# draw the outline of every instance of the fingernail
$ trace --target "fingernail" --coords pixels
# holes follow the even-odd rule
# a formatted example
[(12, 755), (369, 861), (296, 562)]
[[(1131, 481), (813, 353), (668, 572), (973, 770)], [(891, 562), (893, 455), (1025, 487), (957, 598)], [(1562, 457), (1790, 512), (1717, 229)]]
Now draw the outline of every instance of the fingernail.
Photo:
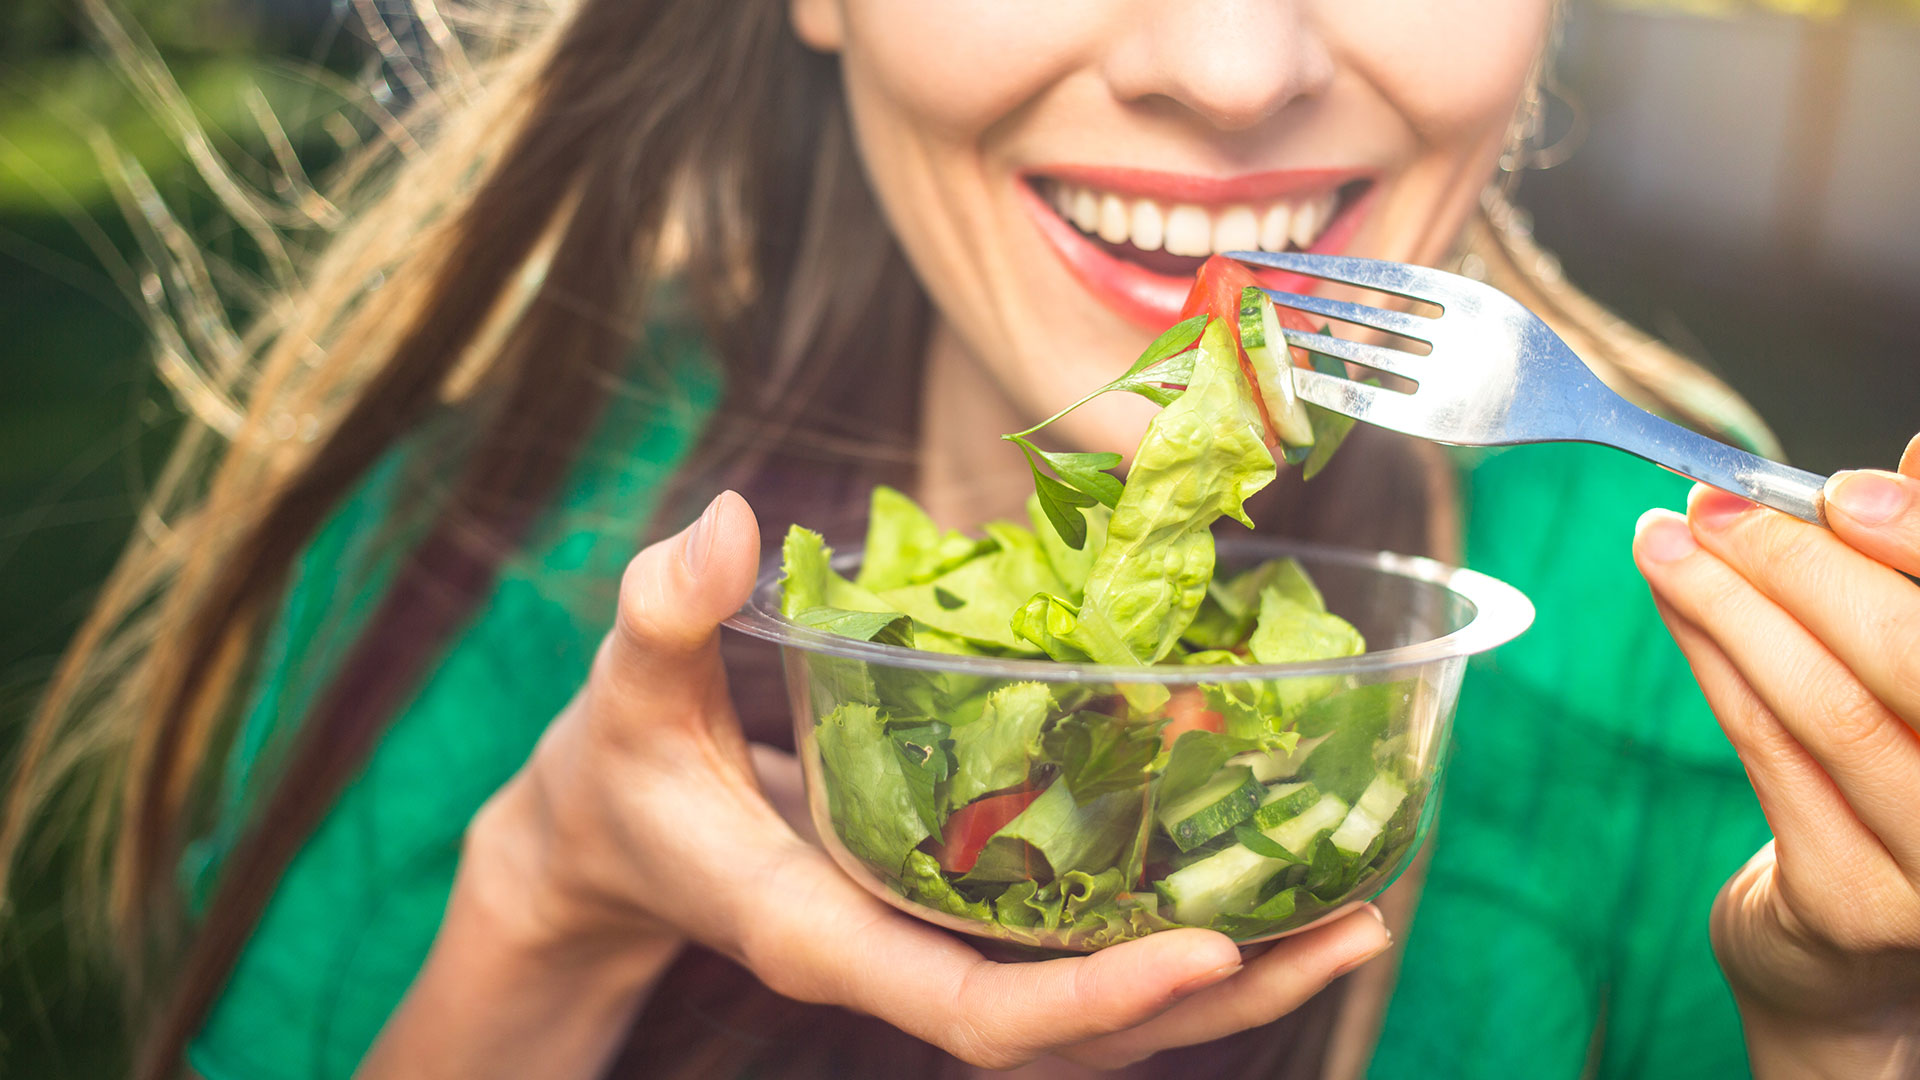
[(1688, 505), (1688, 517), (1710, 529), (1723, 529), (1740, 515), (1753, 508), (1757, 505), (1745, 498), (1702, 484), (1695, 486), (1689, 496)]
[(1643, 514), (1635, 525), (1635, 545), (1642, 555), (1653, 562), (1664, 563), (1676, 561), (1693, 553), (1698, 548), (1686, 520), (1671, 511), (1655, 508)]
[(1191, 995), (1223, 981), (1241, 970), (1244, 965), (1239, 962), (1234, 962), (1192, 978), (1176, 987), (1173, 992), (1174, 997), (1179, 998)]
[(1374, 918), (1377, 923), (1386, 931), (1388, 945), (1392, 943), (1392, 934), (1385, 921), (1384, 914), (1375, 904), (1363, 904), (1363, 910)]
[(1389, 935), (1388, 940), (1377, 947), (1353, 958), (1336, 968), (1332, 974), (1331, 979), (1337, 979), (1352, 972), (1387, 951), (1391, 946), (1391, 939)]
[(1874, 469), (1839, 473), (1830, 478), (1826, 486), (1826, 498), (1829, 504), (1837, 507), (1848, 516), (1864, 525), (1881, 525), (1891, 520), (1906, 508), (1909, 498), (1905, 485), (1891, 475)]
[(688, 529), (684, 539), (682, 553), (683, 562), (690, 573), (697, 576), (702, 572), (711, 550), (716, 519), (718, 515), (718, 506), (727, 493), (723, 492), (711, 501), (698, 519)]

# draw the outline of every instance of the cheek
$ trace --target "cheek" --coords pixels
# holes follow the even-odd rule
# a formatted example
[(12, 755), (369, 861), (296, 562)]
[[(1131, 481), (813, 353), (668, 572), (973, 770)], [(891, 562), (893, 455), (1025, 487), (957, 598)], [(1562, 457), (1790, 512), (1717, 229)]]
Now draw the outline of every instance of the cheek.
[(1476, 144), (1487, 132), (1507, 125), (1543, 44), (1551, 16), (1549, 0), (1329, 0), (1323, 7), (1323, 23), (1352, 67), (1392, 103), (1419, 138), (1427, 144)]
[(1024, 0), (846, 0), (845, 9), (846, 41), (841, 53), (854, 85), (925, 131), (960, 138), (973, 138), (1010, 115), (1075, 64), (1086, 42), (1092, 40), (1105, 6), (1078, 0), (1039, 4)]

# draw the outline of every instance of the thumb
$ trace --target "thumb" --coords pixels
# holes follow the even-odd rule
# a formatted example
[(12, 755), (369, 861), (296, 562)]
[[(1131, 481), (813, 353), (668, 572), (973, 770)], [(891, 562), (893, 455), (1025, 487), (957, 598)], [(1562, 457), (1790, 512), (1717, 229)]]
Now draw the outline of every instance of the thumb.
[(717, 634), (719, 624), (742, 606), (753, 588), (759, 559), (759, 532), (756, 518), (745, 500), (732, 490), (716, 496), (697, 520), (680, 533), (645, 548), (628, 564), (621, 582), (616, 620), (604, 654), (613, 675), (622, 686), (648, 698), (661, 698), (663, 691), (704, 681), (701, 676), (718, 673)]

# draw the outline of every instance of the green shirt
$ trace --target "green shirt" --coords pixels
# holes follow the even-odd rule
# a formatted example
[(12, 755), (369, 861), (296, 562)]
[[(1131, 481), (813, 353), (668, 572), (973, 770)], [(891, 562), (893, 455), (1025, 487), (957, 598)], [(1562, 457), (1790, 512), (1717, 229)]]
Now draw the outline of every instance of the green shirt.
[[(1656, 616), (1627, 553), (1633, 519), (1646, 505), (1679, 503), (1685, 488), (1667, 474), (1608, 450), (1560, 445), (1512, 450), (1465, 464), (1468, 561), (1527, 590), (1541, 612), (1532, 632), (1469, 670), (1431, 868), (1371, 1077), (1738, 1077), (1745, 1069), (1736, 1016), (1707, 946), (1706, 915), (1715, 889), (1768, 835), (1739, 767)], [(621, 396), (598, 424), (553, 511), (408, 706), (289, 869), (189, 1056), (207, 1080), (308, 1080), (349, 1076), (424, 959), (451, 886), (463, 828), (482, 802), (524, 761), (541, 731), (579, 685), (613, 608), (613, 588), (668, 474), (693, 443), (719, 388), (693, 337), (658, 336), (659, 376)], [(391, 570), (378, 526), (399, 474), (390, 463), (334, 516), (303, 558), (232, 761), (227, 827), (201, 843), (186, 869), (190, 891), (201, 896), (245, 809), (253, 773), (316, 690)]]

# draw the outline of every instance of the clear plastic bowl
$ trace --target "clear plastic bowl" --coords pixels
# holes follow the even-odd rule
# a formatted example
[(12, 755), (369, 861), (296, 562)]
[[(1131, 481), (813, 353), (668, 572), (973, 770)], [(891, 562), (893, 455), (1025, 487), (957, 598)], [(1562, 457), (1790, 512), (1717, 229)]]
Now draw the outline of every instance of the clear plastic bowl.
[[(1326, 597), (1327, 609), (1357, 626), (1370, 646), (1362, 655), (1329, 661), (1284, 664), (1126, 667), (945, 654), (853, 639), (800, 626), (779, 616), (778, 575), (769, 574), (727, 626), (781, 646), (813, 822), (833, 860), (874, 895), (921, 919), (965, 933), (1049, 951), (1085, 952), (1173, 925), (1210, 925), (1246, 944), (1300, 932), (1384, 891), (1413, 860), (1433, 817), (1466, 659), (1511, 640), (1531, 624), (1534, 607), (1518, 589), (1482, 574), (1422, 558), (1254, 538), (1222, 538), (1217, 549), (1221, 576), (1275, 557), (1296, 557)], [(1313, 700), (1300, 745), (1309, 749), (1349, 725), (1365, 725), (1376, 774), (1393, 780), (1372, 804), (1386, 816), (1363, 851), (1345, 852), (1329, 840), (1333, 811), (1365, 800), (1364, 770), (1348, 770), (1341, 804), (1301, 825), (1321, 824), (1313, 849), (1327, 856), (1294, 863), (1244, 851), (1198, 877), (1187, 875), (1181, 890), (1168, 883), (1175, 871), (1206, 855), (1170, 848), (1170, 832), (1155, 829), (1157, 774), (1129, 793), (1098, 795), (1068, 809), (1093, 829), (1143, 836), (1110, 853), (1079, 844), (1077, 873), (1056, 872), (1038, 848), (1010, 838), (996, 847), (995, 881), (942, 875), (951, 893), (934, 895), (905, 881), (917, 860), (910, 851), (905, 866), (886, 866), (841, 818), (861, 813), (869, 793), (824, 765), (817, 730), (843, 706), (860, 699), (874, 680), (930, 677), (958, 700), (1019, 683), (1043, 683), (1058, 702), (1077, 702), (1082, 725), (1139, 723), (1138, 703), (1168, 697), (1175, 713), (1209, 687), (1247, 695), (1259, 688)], [(1018, 794), (1065, 783), (1042, 761)], [(1297, 779), (1267, 765), (1268, 792)], [(857, 550), (836, 556), (835, 568), (848, 573), (859, 564)], [(934, 830), (919, 850), (938, 853), (942, 834)], [(1268, 900), (1290, 889), (1292, 910)], [(958, 722), (995, 723), (992, 712)], [(1240, 833), (1246, 851), (1259, 842)], [(1022, 855), (1011, 870), (1007, 852)]]

